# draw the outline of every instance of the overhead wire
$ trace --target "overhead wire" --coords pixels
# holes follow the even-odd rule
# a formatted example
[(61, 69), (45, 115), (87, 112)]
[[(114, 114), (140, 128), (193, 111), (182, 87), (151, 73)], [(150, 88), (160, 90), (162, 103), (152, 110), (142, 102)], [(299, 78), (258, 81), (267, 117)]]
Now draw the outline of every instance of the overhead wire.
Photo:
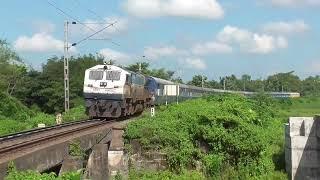
[[(97, 18), (100, 19), (104, 19), (102, 17), (95, 12), (89, 9), (90, 8), (85, 8), (89, 13), (93, 15)], [(72, 0), (80, 7), (82, 7), (80, 2), (77, 0)]]
[[(94, 17), (101, 20), (101, 21), (106, 23), (107, 24), (111, 24), (104, 19), (106, 18), (104, 18), (94, 11), (86, 7), (82, 7), (87, 10), (88, 12), (94, 16), (96, 16)], [(81, 4), (79, 0), (72, 0), (78, 5), (76, 6), (81, 7), (83, 6)], [(115, 26), (112, 28), (114, 28), (118, 31), (120, 30)], [(95, 24), (100, 24), (100, 23), (92, 23)], [(102, 24), (104, 23), (101, 23), (101, 25)]]
[(83, 23), (78, 19), (65, 12), (65, 11), (58, 7), (48, 0), (47, 1), (47, 3), (53, 7), (60, 12), (60, 14), (62, 13), (63, 15), (68, 17), (73, 20), (87, 28), (93, 31), (97, 31), (96, 30), (87, 25)]
[(109, 25), (90, 35), (77, 42), (72, 44), (72, 46), (74, 46), (81, 43), (81, 42), (85, 41), (89, 39), (95, 35), (99, 33), (112, 26), (118, 22), (116, 21), (113, 23), (112, 23)]
[[(104, 23), (109, 25), (97, 31), (89, 26), (86, 25), (86, 23), (83, 23), (78, 19), (69, 14), (54, 4), (52, 1), (46, 0), (49, 5), (53, 7), (57, 10), (58, 10), (59, 14), (66, 16), (70, 18), (75, 21), (81, 25), (82, 25), (87, 28), (96, 33), (94, 33), (85, 38), (81, 40), (76, 43), (73, 43), (73, 47), (74, 46), (84, 41), (90, 39), (88, 38), (92, 37), (97, 34), (112, 26), (114, 27), (114, 23), (115, 24), (118, 22), (110, 23)], [(109, 41), (113, 44), (120, 46), (118, 43), (113, 42), (111, 38), (108, 38)]]

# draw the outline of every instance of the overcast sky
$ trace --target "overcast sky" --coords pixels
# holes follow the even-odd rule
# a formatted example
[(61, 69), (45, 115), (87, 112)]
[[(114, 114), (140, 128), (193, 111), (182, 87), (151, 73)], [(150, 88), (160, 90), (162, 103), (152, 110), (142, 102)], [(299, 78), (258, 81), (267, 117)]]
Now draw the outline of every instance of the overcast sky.
[[(303, 77), (320, 74), (320, 0), (249, 0), (233, 1), (211, 0), (57, 0), (35, 0), (31, 1), (12, 0), (1, 2), (0, 13), (0, 38), (6, 39), (19, 54), (24, 58), (25, 62), (38, 69), (46, 60), (54, 55), (63, 55), (63, 21), (76, 19), (87, 25), (70, 25), (70, 43), (77, 42), (83, 38), (104, 27), (106, 22), (118, 22), (113, 26), (92, 38), (95, 39), (113, 39), (111, 40), (91, 40), (83, 42), (70, 51), (75, 55), (90, 53), (98, 53), (121, 64), (128, 64), (133, 63), (143, 56), (154, 68), (165, 67), (175, 71), (186, 80), (197, 74), (202, 74), (215, 79), (221, 76), (233, 74), (239, 76), (244, 73), (249, 74), (256, 78), (264, 78), (268, 75), (278, 72), (285, 72), (293, 70), (299, 75)], [(67, 17), (52, 5), (58, 7), (73, 18)]]

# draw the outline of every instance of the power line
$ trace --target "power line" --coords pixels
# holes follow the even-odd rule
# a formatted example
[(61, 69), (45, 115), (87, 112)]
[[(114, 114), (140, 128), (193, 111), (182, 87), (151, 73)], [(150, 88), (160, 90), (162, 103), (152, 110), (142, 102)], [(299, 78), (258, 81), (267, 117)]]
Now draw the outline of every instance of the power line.
[[(97, 18), (100, 19), (104, 19), (102, 17), (95, 12), (89, 9), (90, 8), (85, 8), (86, 10)], [(82, 7), (80, 2), (77, 0), (72, 0), (80, 7)]]
[[(111, 24), (104, 19), (104, 18), (94, 11), (88, 8), (85, 8), (88, 12), (95, 16), (95, 18), (99, 19), (106, 23), (107, 24)], [(76, 2), (76, 4), (80, 7), (82, 7), (80, 2), (78, 0), (74, 0), (72, 1)], [(112, 28), (114, 28), (118, 31), (120, 30), (115, 26)]]
[(53, 7), (61, 13), (59, 14), (63, 13), (62, 14), (70, 18), (80, 24), (89, 29), (93, 31), (97, 31), (95, 29), (91, 28), (92, 27), (85, 25), (87, 24), (82, 23), (81, 21), (67, 13), (65, 11), (58, 7), (48, 0), (47, 1), (47, 3)]
[(115, 45), (119, 46), (121, 45), (113, 41), (111, 41), (111, 38), (107, 38), (95, 39), (90, 38), (90, 39), (87, 40), (103, 41), (107, 41), (106, 40), (111, 42), (111, 43)]
[(112, 26), (118, 22), (116, 21), (113, 23), (112, 23), (109, 25), (90, 35), (77, 42), (72, 44), (72, 46), (76, 46), (77, 44), (81, 44), (80, 43), (89, 39), (95, 35), (99, 33)]
[[(65, 11), (58, 7), (48, 0), (47, 1), (47, 3), (53, 7), (57, 10), (58, 10), (59, 13), (70, 18), (75, 21), (77, 21), (72, 23), (73, 24), (74, 24), (78, 23), (91, 30), (94, 32), (93, 34), (83, 39), (78, 42), (73, 44), (73, 46), (74, 46), (82, 42), (99, 33), (103, 31), (111, 26), (112, 26), (117, 22), (111, 23), (106, 23), (104, 24), (109, 24), (109, 25), (97, 31), (89, 26), (86, 25), (86, 23), (82, 23), (80, 20), (65, 12)], [(108, 39), (112, 42), (110, 43), (112, 43), (116, 45), (121, 46), (117, 43), (113, 42), (111, 38)]]

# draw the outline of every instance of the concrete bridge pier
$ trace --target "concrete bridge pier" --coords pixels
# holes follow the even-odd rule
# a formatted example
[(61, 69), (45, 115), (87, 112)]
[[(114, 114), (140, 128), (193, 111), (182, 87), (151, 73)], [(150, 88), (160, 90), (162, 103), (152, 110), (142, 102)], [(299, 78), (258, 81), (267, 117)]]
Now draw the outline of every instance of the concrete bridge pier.
[(63, 175), (61, 174), (68, 172), (73, 172), (83, 168), (83, 163), (84, 161), (82, 157), (76, 157), (68, 156), (63, 160), (62, 164), (59, 174), (59, 175)]
[(94, 180), (107, 180), (109, 179), (108, 160), (108, 151), (109, 145), (107, 144), (98, 144), (93, 147), (92, 152), (89, 157), (86, 171), (85, 176), (86, 178)]
[(114, 127), (112, 131), (112, 138), (110, 146), (108, 152), (108, 163), (110, 176), (113, 177), (117, 175), (119, 173), (122, 177), (126, 177), (128, 173), (128, 161), (124, 151), (124, 144), (123, 137), (124, 131), (123, 127)]

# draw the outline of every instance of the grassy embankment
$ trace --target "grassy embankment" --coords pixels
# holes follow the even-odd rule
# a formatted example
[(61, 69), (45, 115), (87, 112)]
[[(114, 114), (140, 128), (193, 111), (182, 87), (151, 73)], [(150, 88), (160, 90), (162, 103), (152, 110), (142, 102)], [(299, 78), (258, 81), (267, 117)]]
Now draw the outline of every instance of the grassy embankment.
[[(0, 92), (0, 136), (25, 130), (36, 128), (38, 124), (43, 123), (47, 126), (50, 126), (56, 124), (55, 116), (53, 115), (47, 114), (34, 110), (29, 109), (16, 99), (5, 94)], [(71, 109), (68, 113), (63, 113), (63, 122), (67, 122), (86, 119), (85, 111), (84, 107), (80, 105), (75, 108)]]
[(318, 97), (308, 97), (304, 98), (300, 98), (289, 101), (281, 106), (280, 105), (281, 110), (280, 111), (280, 115), (284, 117), (282, 118), (295, 117), (311, 117), (315, 115), (320, 114), (320, 98)]
[[(138, 140), (145, 151), (161, 151), (167, 153), (169, 167), (167, 171), (163, 172), (138, 171), (131, 168), (130, 175), (130, 179), (203, 179), (207, 178), (212, 179), (287, 179), (284, 164), (284, 131), (283, 124), (287, 122), (289, 116), (313, 116), (319, 112), (320, 103), (320, 99), (314, 98), (303, 98), (292, 100), (275, 100), (262, 96), (253, 99), (249, 99), (234, 95), (224, 95), (222, 96), (213, 96), (189, 101), (182, 103), (178, 106), (174, 105), (169, 106), (166, 110), (158, 112), (156, 118), (145, 117), (137, 121), (130, 123), (126, 131), (125, 136), (127, 143), (134, 139)], [(197, 164), (201, 164), (201, 170), (195, 171)]]
[[(214, 96), (185, 102), (177, 106), (161, 107), (155, 118), (150, 118), (146, 113), (140, 120), (130, 123), (125, 135), (127, 142), (133, 139), (138, 139), (144, 150), (153, 150), (167, 152), (169, 167), (167, 171), (157, 172), (131, 170), (129, 175), (130, 179), (228, 179), (287, 179), (284, 169), (284, 159), (283, 146), (284, 142), (283, 131), (283, 125), (287, 120), (289, 116), (312, 116), (319, 113), (320, 99), (314, 98), (302, 98), (289, 101), (275, 101), (263, 96), (254, 100), (232, 95)], [(5, 97), (0, 93), (2, 100), (0, 106), (0, 134), (6, 134), (36, 127), (37, 123), (44, 123), (50, 126), (56, 122), (54, 116), (32, 111), (25, 107), (13, 98)], [(31, 171), (19, 173), (13, 169), (7, 179), (23, 179), (27, 178), (58, 179), (54, 174), (41, 174)], [(64, 119), (68, 121), (82, 118), (84, 110), (82, 106), (74, 109), (69, 113), (64, 115)], [(63, 179), (80, 179), (79, 173), (59, 177)], [(195, 170), (196, 164), (201, 164), (201, 170)], [(207, 146), (207, 150), (203, 149), (202, 145)]]

